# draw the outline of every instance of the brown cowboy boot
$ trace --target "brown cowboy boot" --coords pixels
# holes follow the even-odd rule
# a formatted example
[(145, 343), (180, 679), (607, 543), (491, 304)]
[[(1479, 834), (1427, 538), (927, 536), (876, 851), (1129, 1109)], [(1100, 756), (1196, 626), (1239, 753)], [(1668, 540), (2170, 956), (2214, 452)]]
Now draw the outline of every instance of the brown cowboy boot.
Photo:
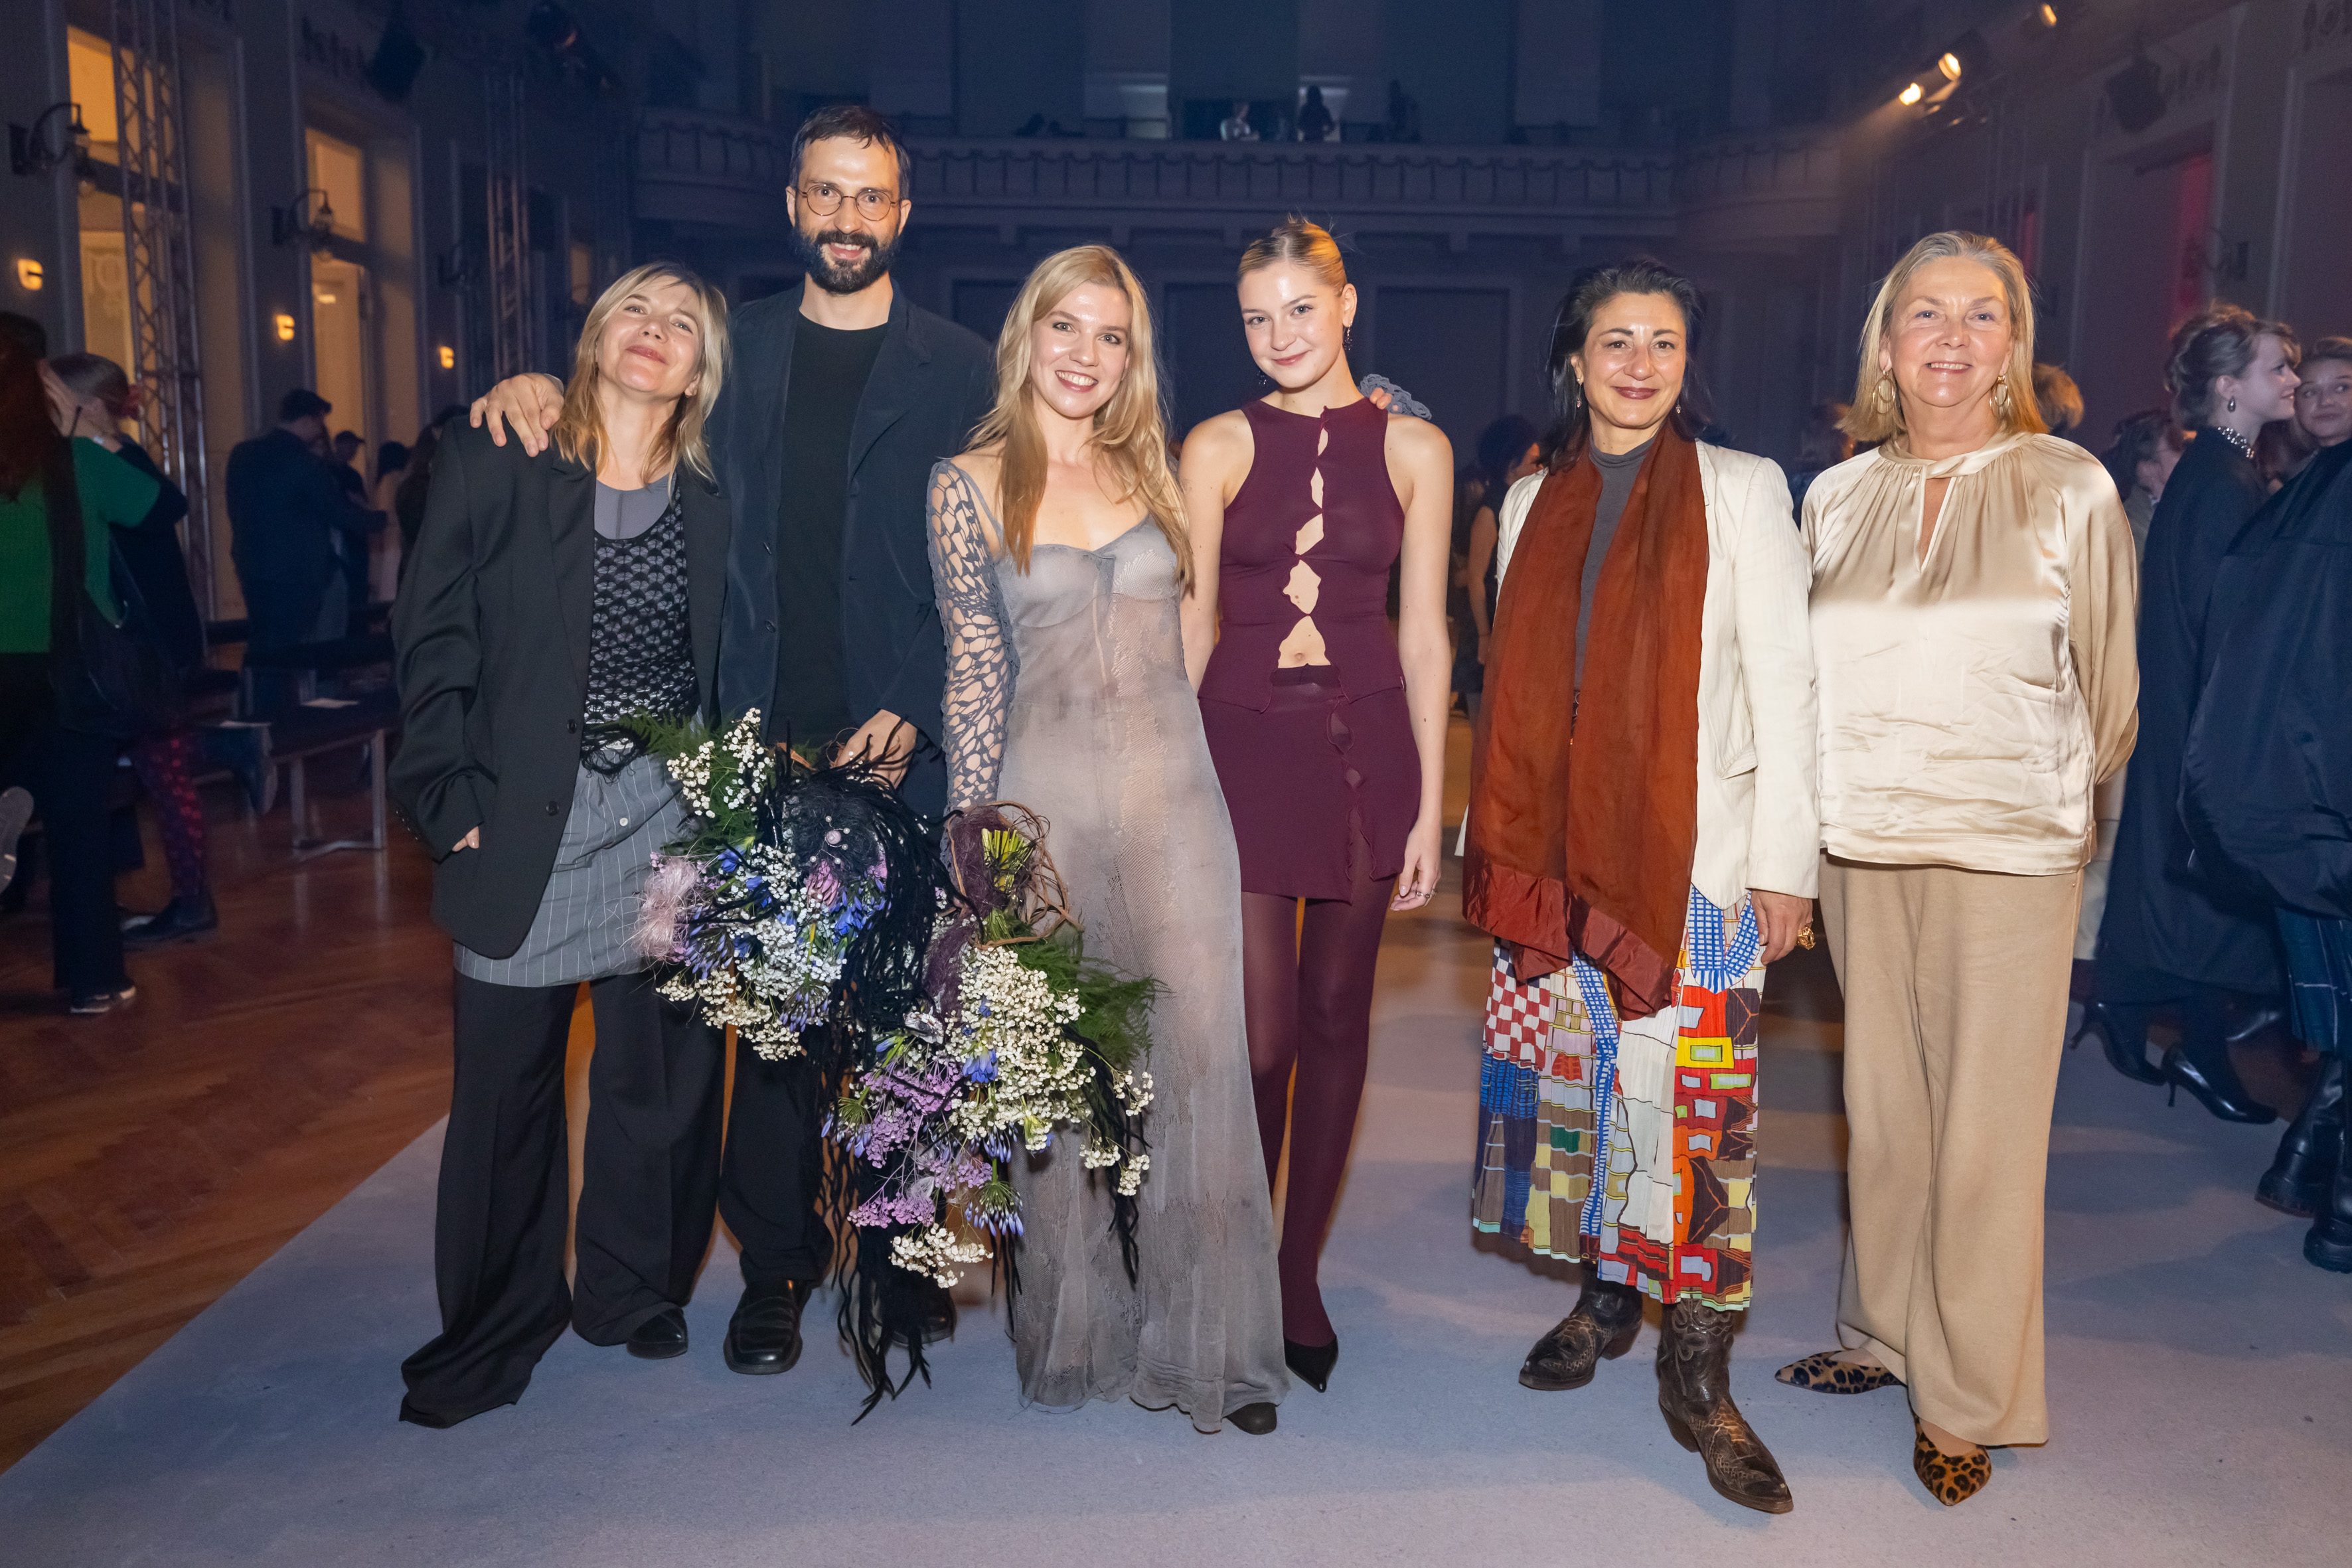
[(1738, 1410), (1729, 1391), (1728, 1366), (1735, 1314), (1686, 1300), (1669, 1308), (1659, 1351), (1660, 1407), (1675, 1437), (1685, 1447), (1702, 1455), (1711, 1486), (1726, 1499), (1759, 1511), (1785, 1514), (1794, 1507), (1790, 1491), (1774, 1458)]
[(1588, 1270), (1578, 1301), (1570, 1314), (1538, 1342), (1525, 1361), (1518, 1378), (1523, 1386), (1541, 1391), (1562, 1391), (1581, 1387), (1592, 1381), (1599, 1359), (1621, 1357), (1632, 1347), (1643, 1320), (1642, 1296), (1636, 1288), (1604, 1281)]

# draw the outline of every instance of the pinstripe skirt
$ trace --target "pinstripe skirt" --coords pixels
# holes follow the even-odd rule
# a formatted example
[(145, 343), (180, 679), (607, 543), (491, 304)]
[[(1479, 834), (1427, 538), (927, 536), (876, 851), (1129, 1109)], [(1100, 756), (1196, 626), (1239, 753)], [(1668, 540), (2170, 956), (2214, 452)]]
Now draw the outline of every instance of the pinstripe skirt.
[(678, 835), (685, 809), (662, 762), (651, 756), (639, 756), (610, 778), (583, 765), (578, 770), (571, 812), (535, 919), (520, 947), (508, 959), (491, 959), (455, 943), (457, 973), (485, 983), (521, 987), (551, 987), (637, 971), (650, 962), (630, 946), (654, 853)]

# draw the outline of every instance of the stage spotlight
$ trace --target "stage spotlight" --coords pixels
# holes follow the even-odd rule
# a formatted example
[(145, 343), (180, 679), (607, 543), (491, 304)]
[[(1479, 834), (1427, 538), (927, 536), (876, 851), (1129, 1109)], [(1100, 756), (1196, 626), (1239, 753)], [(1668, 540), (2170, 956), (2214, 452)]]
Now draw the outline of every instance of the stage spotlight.
[(1916, 80), (1906, 83), (1898, 95), (1897, 101), (1906, 107), (1917, 105), (1925, 96), (1925, 90), (1921, 83)]
[(2162, 118), (2168, 105), (2168, 96), (2164, 88), (2161, 69), (2142, 47), (2131, 63), (2106, 82), (2105, 91), (2118, 126), (2127, 133), (2142, 132)]
[(1936, 68), (1947, 81), (1957, 83), (1965, 76), (1975, 79), (1973, 85), (1980, 87), (1993, 73), (1993, 63), (1990, 48), (1980, 32), (1969, 31), (1952, 41), (1936, 60)]

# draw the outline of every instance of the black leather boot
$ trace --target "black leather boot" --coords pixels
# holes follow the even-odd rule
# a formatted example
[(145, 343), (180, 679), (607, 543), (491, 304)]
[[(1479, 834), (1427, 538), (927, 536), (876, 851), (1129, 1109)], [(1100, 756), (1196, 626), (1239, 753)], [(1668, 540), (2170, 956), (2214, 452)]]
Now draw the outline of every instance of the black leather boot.
[(2158, 1086), (2167, 1081), (2164, 1072), (2148, 1059), (2147, 1053), (2147, 1009), (2106, 1003), (2089, 1004), (2085, 1030), (2097, 1030), (2106, 1059), (2117, 1072), (2138, 1082)]
[(2345, 1064), (2343, 1057), (2332, 1054), (2326, 1057), (2306, 1102), (2283, 1135), (2273, 1164), (2257, 1184), (2256, 1197), (2264, 1205), (2297, 1217), (2312, 1217), (2326, 1197), (2337, 1164), (2345, 1118)]
[(1658, 1356), (1661, 1409), (1676, 1441), (1702, 1456), (1710, 1484), (1721, 1496), (1742, 1506), (1768, 1513), (1789, 1513), (1794, 1499), (1774, 1458), (1740, 1414), (1729, 1391), (1728, 1363), (1737, 1314), (1687, 1300), (1669, 1308)]
[(1518, 1378), (1523, 1386), (1541, 1391), (1562, 1391), (1582, 1387), (1592, 1380), (1601, 1357), (1617, 1358), (1630, 1350), (1643, 1323), (1643, 1298), (1637, 1289), (1600, 1279), (1588, 1269), (1579, 1300), (1570, 1313), (1538, 1342), (1525, 1360)]
[(2336, 1129), (2336, 1162), (2329, 1189), (2316, 1214), (2315, 1224), (2305, 1237), (2304, 1250), (2306, 1260), (2317, 1267), (2341, 1273), (2352, 1273), (2352, 1116), (2339, 1116)]

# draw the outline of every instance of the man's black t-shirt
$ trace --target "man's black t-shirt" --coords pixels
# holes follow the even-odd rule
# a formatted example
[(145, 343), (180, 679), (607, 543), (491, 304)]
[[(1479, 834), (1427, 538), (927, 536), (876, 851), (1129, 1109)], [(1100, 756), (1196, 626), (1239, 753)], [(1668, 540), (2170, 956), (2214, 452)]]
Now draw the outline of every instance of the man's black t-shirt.
[(848, 480), (848, 449), (856, 412), (887, 326), (849, 331), (829, 328), (798, 317), (782, 433), (782, 486), (777, 560), (778, 662), (771, 722), (776, 734), (789, 732), (794, 746), (824, 747), (852, 726), (843, 681), (842, 567)]

